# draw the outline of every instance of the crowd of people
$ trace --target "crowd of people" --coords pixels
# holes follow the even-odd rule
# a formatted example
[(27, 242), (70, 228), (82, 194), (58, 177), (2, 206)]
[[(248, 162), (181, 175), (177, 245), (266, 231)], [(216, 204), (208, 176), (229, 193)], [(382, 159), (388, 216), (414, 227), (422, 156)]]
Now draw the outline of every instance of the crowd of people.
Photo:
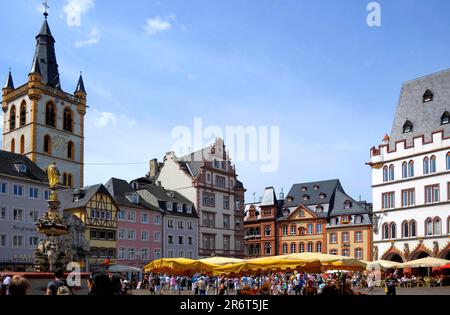
[(293, 273), (274, 273), (266, 275), (235, 277), (212, 277), (208, 275), (197, 274), (192, 277), (168, 275), (169, 274), (153, 274), (145, 275), (142, 288), (144, 290), (148, 289), (151, 294), (181, 294), (185, 291), (185, 293), (195, 295), (254, 295), (258, 294), (269, 295), (297, 295), (346, 294), (351, 295), (355, 294), (351, 288), (352, 284), (350, 279), (343, 280), (344, 274), (331, 274), (325, 277), (319, 274)]
[[(374, 289), (376, 276), (374, 270), (368, 273), (364, 272), (349, 273), (335, 272), (327, 274), (289, 273), (274, 273), (258, 275), (247, 275), (240, 277), (214, 277), (204, 274), (197, 274), (193, 276), (178, 276), (166, 274), (145, 274), (140, 282), (135, 276), (129, 281), (125, 275), (116, 273), (102, 272), (90, 274), (87, 284), (89, 295), (131, 295), (133, 290), (148, 290), (153, 295), (241, 295), (359, 295), (365, 290), (370, 291)], [(387, 295), (395, 295), (398, 287), (410, 287), (419, 284), (426, 286), (441, 286), (450, 285), (449, 277), (442, 274), (437, 274), (431, 277), (423, 277), (406, 274), (401, 274), (397, 271), (385, 274), (381, 283)], [(1, 295), (19, 296), (31, 294), (31, 284), (27, 279), (19, 275), (12, 276), (4, 274), (0, 276), (1, 290)], [(59, 270), (54, 273), (54, 279), (48, 282), (45, 292), (46, 295), (71, 295), (75, 294), (75, 288), (69, 286), (65, 279), (63, 270)]]

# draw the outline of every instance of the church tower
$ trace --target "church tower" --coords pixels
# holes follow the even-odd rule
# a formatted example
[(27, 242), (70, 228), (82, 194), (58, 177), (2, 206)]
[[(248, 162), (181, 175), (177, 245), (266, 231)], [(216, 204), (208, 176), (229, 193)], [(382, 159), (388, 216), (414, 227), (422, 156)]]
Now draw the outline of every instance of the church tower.
[(10, 69), (5, 85), (2, 90), (2, 109), (4, 113), (3, 150), (22, 154), (28, 157), (40, 167), (45, 170), (52, 161), (56, 162), (61, 173), (60, 181), (64, 186), (78, 188), (83, 186), (84, 160), (84, 119), (87, 107), (86, 92), (81, 74), (75, 92), (71, 94), (62, 90), (55, 50), (55, 40), (50, 30), (47, 19), (48, 15), (46, 11), (44, 20), (39, 33), (36, 37), (37, 45), (27, 83), (15, 88), (12, 74)]

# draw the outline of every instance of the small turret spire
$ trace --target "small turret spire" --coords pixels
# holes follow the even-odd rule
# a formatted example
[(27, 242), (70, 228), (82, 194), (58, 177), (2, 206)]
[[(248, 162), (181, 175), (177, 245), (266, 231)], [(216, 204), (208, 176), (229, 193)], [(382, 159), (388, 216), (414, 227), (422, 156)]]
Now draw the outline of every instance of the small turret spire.
[(82, 72), (80, 72), (80, 75), (78, 83), (75, 91), (74, 94), (81, 93), (87, 94), (85, 88), (83, 79), (82, 74)]
[(35, 57), (33, 61), (32, 67), (30, 73), (31, 74), (37, 74), (42, 75), (37, 57)]
[(12, 75), (11, 68), (9, 68), (9, 73), (5, 84), (4, 89), (13, 90), (15, 89), (14, 86)]

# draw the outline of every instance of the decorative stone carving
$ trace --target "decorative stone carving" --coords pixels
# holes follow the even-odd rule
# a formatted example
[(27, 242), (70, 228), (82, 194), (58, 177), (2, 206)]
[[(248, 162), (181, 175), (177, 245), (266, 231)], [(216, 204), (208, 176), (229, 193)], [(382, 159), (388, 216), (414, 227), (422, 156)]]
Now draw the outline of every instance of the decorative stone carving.
[(373, 254), (375, 262), (377, 259), (378, 261), (378, 246), (374, 246), (373, 249)]
[(434, 241), (433, 244), (433, 249), (432, 256), (434, 257), (438, 257), (439, 253), (439, 243), (436, 241)]
[(409, 256), (410, 254), (410, 250), (409, 245), (410, 244), (406, 243), (404, 245), (404, 256), (407, 260)]

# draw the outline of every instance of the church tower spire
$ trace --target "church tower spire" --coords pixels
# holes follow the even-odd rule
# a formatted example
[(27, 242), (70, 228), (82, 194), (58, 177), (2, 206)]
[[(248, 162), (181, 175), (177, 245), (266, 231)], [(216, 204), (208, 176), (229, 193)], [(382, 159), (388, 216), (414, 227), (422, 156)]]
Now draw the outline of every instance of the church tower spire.
[(36, 69), (34, 65), (35, 64), (39, 67), (40, 73), (42, 77), (42, 83), (51, 87), (61, 90), (60, 78), (59, 73), (58, 66), (56, 58), (55, 45), (55, 40), (51, 32), (47, 19), (48, 13), (44, 13), (45, 18), (42, 25), (39, 33), (36, 37), (37, 44), (33, 61), (33, 67)]
[(14, 86), (11, 70), (10, 68), (9, 72), (5, 85), (3, 89), (6, 90), (11, 91), (15, 89)]

